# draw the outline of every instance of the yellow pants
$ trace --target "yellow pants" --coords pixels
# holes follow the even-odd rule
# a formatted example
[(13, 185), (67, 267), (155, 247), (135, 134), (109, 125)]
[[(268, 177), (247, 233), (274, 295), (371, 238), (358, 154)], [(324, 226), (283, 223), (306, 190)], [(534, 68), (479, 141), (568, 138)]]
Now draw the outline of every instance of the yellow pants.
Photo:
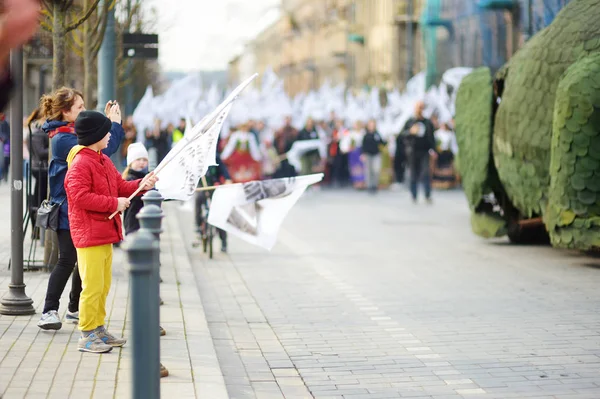
[(112, 277), (112, 263), (113, 247), (111, 243), (106, 245), (83, 248), (77, 248), (78, 267), (82, 282), (82, 291), (80, 296), (79, 309), (79, 329), (82, 331), (90, 331), (104, 325), (106, 313), (106, 299), (110, 289)]

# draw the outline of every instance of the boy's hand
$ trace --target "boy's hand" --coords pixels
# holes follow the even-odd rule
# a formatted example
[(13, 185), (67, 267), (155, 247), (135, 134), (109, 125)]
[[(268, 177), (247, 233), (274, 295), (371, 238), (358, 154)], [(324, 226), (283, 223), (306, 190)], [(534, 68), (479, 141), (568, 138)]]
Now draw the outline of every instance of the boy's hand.
[(120, 212), (124, 212), (130, 205), (130, 201), (128, 198), (120, 197), (118, 199), (118, 204), (117, 211)]
[(158, 176), (155, 176), (154, 172), (150, 172), (149, 174), (145, 176), (143, 180), (140, 183), (139, 187), (143, 189), (144, 190), (149, 190), (153, 189), (155, 185), (158, 180)]

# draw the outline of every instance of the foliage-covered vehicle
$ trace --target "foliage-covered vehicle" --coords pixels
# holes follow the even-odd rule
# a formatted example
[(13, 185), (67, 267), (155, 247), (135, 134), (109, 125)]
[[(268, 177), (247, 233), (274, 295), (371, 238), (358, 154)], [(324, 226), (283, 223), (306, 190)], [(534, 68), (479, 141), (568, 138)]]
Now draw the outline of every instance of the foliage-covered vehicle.
[(600, 0), (572, 0), (549, 26), (530, 39), (492, 78), (489, 68), (478, 68), (464, 78), (457, 93), (455, 121), (460, 160), (459, 165), (467, 198), (472, 211), (471, 225), (475, 233), (485, 237), (508, 235), (511, 241), (522, 243), (549, 237), (553, 246), (586, 250), (600, 247), (600, 22)]

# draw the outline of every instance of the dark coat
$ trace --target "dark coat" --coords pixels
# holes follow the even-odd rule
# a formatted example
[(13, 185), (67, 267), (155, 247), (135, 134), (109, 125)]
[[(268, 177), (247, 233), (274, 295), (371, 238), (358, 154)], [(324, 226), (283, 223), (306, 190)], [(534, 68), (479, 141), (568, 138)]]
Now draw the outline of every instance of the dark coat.
[[(123, 223), (125, 230), (126, 235), (130, 234), (140, 229), (139, 219), (137, 219), (137, 215), (144, 205), (141, 196), (136, 196), (131, 200), (130, 205), (124, 212)], [(128, 181), (143, 179), (149, 172), (147, 170), (143, 171), (137, 171), (130, 169), (125, 179)]]

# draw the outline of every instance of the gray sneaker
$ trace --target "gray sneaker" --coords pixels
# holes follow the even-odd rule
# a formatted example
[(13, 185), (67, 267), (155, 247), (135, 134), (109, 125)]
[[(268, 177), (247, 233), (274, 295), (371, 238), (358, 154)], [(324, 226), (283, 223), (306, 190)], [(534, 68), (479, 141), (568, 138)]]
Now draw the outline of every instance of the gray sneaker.
[(51, 310), (50, 312), (44, 313), (40, 319), (37, 324), (38, 327), (44, 330), (57, 330), (61, 329), (62, 325), (57, 311)]
[(122, 338), (118, 338), (109, 333), (106, 329), (103, 329), (96, 332), (97, 335), (102, 342), (113, 347), (120, 347), (124, 346), (127, 341), (126, 339)]
[(99, 353), (107, 353), (113, 350), (112, 346), (104, 343), (95, 333), (92, 333), (86, 337), (81, 337), (78, 342), (78, 350), (82, 352)]
[(78, 324), (79, 322), (79, 312), (73, 312), (67, 311), (65, 318), (65, 321), (69, 323)]

